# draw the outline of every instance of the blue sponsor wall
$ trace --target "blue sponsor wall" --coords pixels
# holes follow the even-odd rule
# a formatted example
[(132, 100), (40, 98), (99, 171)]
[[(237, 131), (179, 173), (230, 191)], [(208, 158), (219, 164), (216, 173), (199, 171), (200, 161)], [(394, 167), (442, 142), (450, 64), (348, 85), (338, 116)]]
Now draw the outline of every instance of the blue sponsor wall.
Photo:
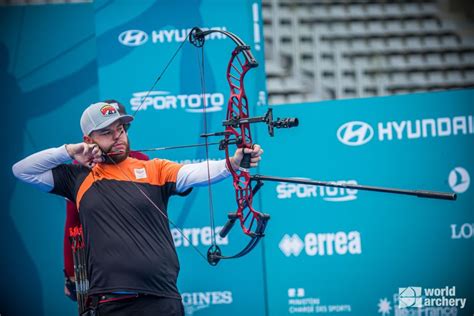
[[(279, 183), (266, 183), (261, 192), (264, 210), (272, 215), (265, 242), (267, 268), (269, 315), (320, 313), (367, 315), (414, 315), (414, 311), (422, 315), (471, 315), (473, 310), (473, 270), (474, 262), (472, 228), (474, 197), (469, 183), (474, 165), (474, 131), (473, 118), (474, 90), (464, 90), (385, 97), (300, 104), (274, 107), (279, 115), (300, 117), (300, 126), (295, 130), (280, 131), (274, 139), (259, 140), (265, 147), (265, 160), (271, 163), (262, 163), (261, 173), (274, 176), (311, 178), (316, 180), (411, 189), (419, 189), (459, 193), (457, 201), (430, 200), (414, 197), (362, 191)], [(447, 286), (454, 292), (456, 298), (467, 298), (465, 309), (442, 308), (398, 309), (400, 287), (443, 288)]]
[(65, 199), (47, 195), (16, 181), (12, 175), (11, 167), (14, 162), (27, 155), (45, 148), (80, 141), (81, 137), (78, 121), (85, 104), (91, 103), (98, 98), (95, 32), (92, 18), (94, 13), (91, 5), (77, 5), (0, 7), (0, 66), (2, 106), (6, 114), (1, 132), (6, 138), (6, 148), (1, 156), (2, 201), (1, 224), (1, 277), (0, 314), (5, 315), (58, 315), (73, 314), (76, 308), (64, 295), (63, 252), (62, 244), (65, 218)]
[[(457, 202), (431, 200), (366, 192), (267, 182), (253, 203), (272, 216), (264, 242), (245, 258), (221, 262), (212, 268), (193, 248), (205, 253), (210, 243), (208, 188), (195, 189), (189, 197), (172, 199), (169, 207), (173, 233), (181, 265), (179, 285), (187, 315), (242, 315), (279, 315), (316, 313), (348, 315), (406, 315), (414, 309), (398, 309), (400, 288), (411, 287), (412, 291), (455, 286), (456, 298), (468, 298), (465, 309), (442, 311), (451, 315), (471, 315), (473, 311), (472, 270), (473, 263), (472, 191), (469, 175), (474, 170), (472, 117), (473, 90), (279, 106), (274, 108), (275, 116), (297, 116), (301, 123), (297, 129), (277, 130), (274, 138), (269, 137), (264, 126), (255, 127), (252, 131), (265, 150), (261, 174), (406, 188), (419, 188), (460, 193)], [(232, 31), (248, 43), (261, 66), (248, 72), (245, 85), (252, 114), (260, 115), (266, 111), (262, 26), (259, 1), (202, 1), (177, 3), (173, 1), (96, 1), (92, 4), (12, 7), (0, 9), (2, 27), (0, 31), (2, 86), (8, 120), (4, 132), (11, 138), (2, 165), (6, 185), (2, 187), (2, 201), (8, 206), (2, 214), (2, 290), (0, 313), (7, 315), (63, 315), (76, 313), (76, 306), (63, 295), (62, 246), (65, 212), (63, 199), (45, 194), (16, 181), (11, 174), (10, 166), (21, 157), (45, 148), (80, 141), (79, 117), (84, 107), (97, 100), (115, 98), (125, 104), (129, 113), (137, 113), (130, 135), (132, 149), (138, 149), (204, 142), (199, 135), (205, 131), (203, 109), (206, 105), (208, 131), (221, 131), (229, 89), (224, 74), (234, 45), (228, 38), (216, 35), (206, 40), (204, 56), (196, 47), (182, 41), (193, 26)], [(234, 192), (228, 179), (212, 187), (217, 231), (225, 223), (227, 212), (235, 210)], [(149, 155), (185, 163), (202, 161), (206, 157), (203, 148), (154, 152)], [(248, 240), (236, 226), (227, 239), (217, 240), (225, 254), (233, 254), (244, 247)], [(160, 81), (151, 89), (153, 83), (182, 43), (181, 48)], [(203, 102), (199, 63), (204, 64), (205, 102)], [(214, 146), (209, 153), (211, 159), (222, 159), (225, 155)], [(417, 311), (429, 315), (426, 308)]]

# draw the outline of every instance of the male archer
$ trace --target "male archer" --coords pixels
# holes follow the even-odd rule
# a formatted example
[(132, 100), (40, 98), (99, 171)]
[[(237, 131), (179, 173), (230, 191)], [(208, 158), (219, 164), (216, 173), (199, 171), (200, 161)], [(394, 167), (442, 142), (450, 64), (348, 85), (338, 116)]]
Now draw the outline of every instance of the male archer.
[[(65, 281), (64, 292), (67, 297), (74, 301), (77, 301), (77, 296), (75, 280), (73, 253), (70, 238), (70, 229), (74, 229), (76, 227), (81, 227), (78, 210), (75, 203), (66, 199), (66, 215), (63, 253), (64, 259), (64, 267)], [(125, 106), (116, 100), (110, 99), (103, 102), (114, 105), (120, 114), (127, 115)], [(130, 157), (140, 160), (149, 160), (149, 158), (146, 154), (133, 150), (128, 153)], [(75, 160), (74, 163), (78, 163)]]
[[(179, 270), (179, 263), (169, 227), (167, 204), (170, 197), (174, 195), (184, 196), (190, 193), (192, 187), (215, 183), (231, 176), (224, 160), (183, 165), (160, 159), (144, 161), (131, 158), (127, 128), (133, 119), (130, 115), (120, 114), (113, 105), (105, 102), (99, 102), (89, 106), (83, 113), (80, 122), (84, 142), (47, 149), (34, 154), (16, 163), (12, 169), (17, 178), (47, 192), (63, 196), (76, 203), (83, 228), (86, 248), (91, 309), (99, 311), (100, 315), (128, 315), (139, 310), (141, 315), (185, 315), (176, 283)], [(246, 152), (251, 156), (251, 167), (258, 166), (263, 150), (256, 144), (252, 149), (237, 149), (230, 159), (230, 167), (237, 170)], [(78, 165), (66, 164), (72, 159), (77, 160)]]

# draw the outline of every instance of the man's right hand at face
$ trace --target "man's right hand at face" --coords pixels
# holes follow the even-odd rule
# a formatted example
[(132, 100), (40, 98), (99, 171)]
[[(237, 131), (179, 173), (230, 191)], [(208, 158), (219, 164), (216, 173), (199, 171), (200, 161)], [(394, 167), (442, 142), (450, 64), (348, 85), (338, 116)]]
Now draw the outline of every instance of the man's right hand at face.
[(103, 162), (102, 152), (97, 144), (90, 144), (82, 142), (77, 144), (70, 144), (66, 145), (66, 149), (70, 157), (75, 160), (80, 164), (87, 167), (92, 168), (98, 163)]

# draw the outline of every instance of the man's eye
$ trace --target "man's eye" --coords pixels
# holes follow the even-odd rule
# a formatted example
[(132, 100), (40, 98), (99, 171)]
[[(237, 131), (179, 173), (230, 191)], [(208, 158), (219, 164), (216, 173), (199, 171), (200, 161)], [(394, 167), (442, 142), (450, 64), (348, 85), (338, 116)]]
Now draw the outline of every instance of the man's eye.
[(109, 135), (112, 133), (109, 131), (104, 131), (100, 133), (100, 135), (105, 136)]

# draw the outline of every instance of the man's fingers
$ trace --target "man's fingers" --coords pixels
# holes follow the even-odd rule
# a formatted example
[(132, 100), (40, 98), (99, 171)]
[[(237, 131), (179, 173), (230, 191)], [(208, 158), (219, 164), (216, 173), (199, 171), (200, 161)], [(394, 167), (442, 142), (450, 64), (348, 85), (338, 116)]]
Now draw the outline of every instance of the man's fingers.
[(98, 160), (103, 158), (100, 157), (102, 156), (102, 152), (98, 145), (96, 144), (87, 144), (84, 149), (82, 154), (85, 159), (88, 160), (93, 160), (97, 162), (102, 162)]
[(99, 147), (97, 146), (95, 146), (92, 150), (91, 154), (94, 156), (101, 155), (101, 151)]
[(90, 149), (88, 145), (85, 145), (82, 152), (82, 156), (88, 156), (88, 155), (90, 151)]
[(251, 158), (251, 167), (257, 167), (259, 162), (261, 159), (261, 157), (253, 157), (255, 158)]
[(90, 154), (93, 156), (97, 156), (101, 151), (101, 150), (97, 144), (91, 144), (93, 145), (89, 145)]
[(244, 148), (243, 152), (247, 154), (251, 154), (253, 156), (259, 156), (263, 154), (263, 149), (261, 149), (261, 147), (257, 145), (255, 145), (254, 148)]
[(89, 144), (85, 144), (84, 147), (82, 154), (84, 156), (90, 156), (94, 148), (93, 146)]
[(233, 158), (237, 166), (240, 164), (244, 154), (250, 154), (250, 167), (257, 167), (261, 158), (262, 153), (263, 155), (263, 151), (259, 145), (255, 144), (250, 148), (239, 148), (237, 149)]

